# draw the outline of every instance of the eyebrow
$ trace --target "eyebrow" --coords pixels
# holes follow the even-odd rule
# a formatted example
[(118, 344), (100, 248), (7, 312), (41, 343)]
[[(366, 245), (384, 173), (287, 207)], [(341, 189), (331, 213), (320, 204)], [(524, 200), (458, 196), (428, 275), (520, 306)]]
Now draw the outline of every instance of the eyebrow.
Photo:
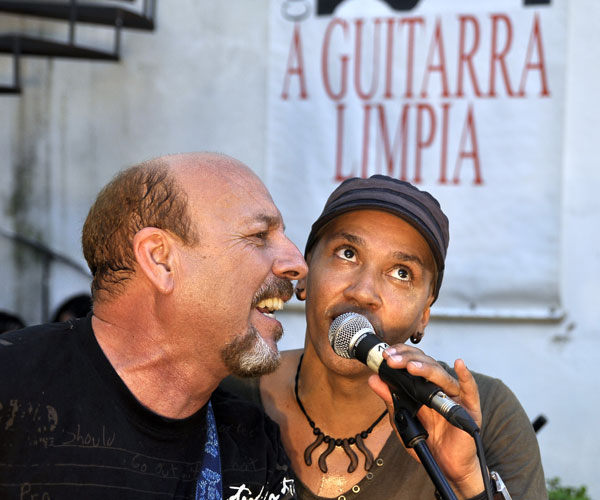
[(415, 262), (422, 266), (423, 267), (425, 267), (424, 263), (421, 258), (416, 255), (412, 254), (405, 253), (405, 252), (398, 251), (393, 253), (393, 255), (394, 259), (402, 261), (406, 261)]
[(340, 238), (345, 240), (358, 246), (366, 246), (366, 241), (362, 237), (343, 231), (332, 234), (327, 238), (329, 241)]
[(285, 231), (285, 225), (280, 215), (275, 215), (263, 213), (259, 213), (248, 218), (247, 221), (248, 223), (261, 222), (266, 224), (269, 228), (274, 227), (281, 225)]

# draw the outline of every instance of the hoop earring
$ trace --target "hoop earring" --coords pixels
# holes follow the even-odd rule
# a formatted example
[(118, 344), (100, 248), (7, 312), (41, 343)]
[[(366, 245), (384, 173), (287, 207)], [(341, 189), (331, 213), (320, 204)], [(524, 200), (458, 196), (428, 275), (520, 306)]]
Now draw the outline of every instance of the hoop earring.
[(421, 341), (424, 336), (424, 332), (416, 332), (416, 333), (410, 336), (410, 340), (413, 344), (417, 344)]

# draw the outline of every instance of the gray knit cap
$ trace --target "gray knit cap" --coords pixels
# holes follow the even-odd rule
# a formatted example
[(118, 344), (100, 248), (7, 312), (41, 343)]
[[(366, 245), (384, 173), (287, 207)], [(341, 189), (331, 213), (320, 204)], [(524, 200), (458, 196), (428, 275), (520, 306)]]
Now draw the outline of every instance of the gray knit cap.
[(370, 209), (386, 211), (401, 218), (413, 226), (425, 239), (429, 246), (437, 266), (438, 274), (438, 279), (434, 289), (434, 300), (437, 299), (442, 282), (445, 265), (445, 259), (449, 241), (449, 228), (448, 219), (442, 211), (439, 202), (429, 193), (418, 189), (410, 183), (382, 175), (374, 175), (368, 179), (358, 178), (351, 178), (346, 180), (335, 189), (328, 199), (322, 213), (312, 226), (305, 248), (306, 257), (320, 236), (319, 232), (325, 225), (339, 215), (355, 210)]

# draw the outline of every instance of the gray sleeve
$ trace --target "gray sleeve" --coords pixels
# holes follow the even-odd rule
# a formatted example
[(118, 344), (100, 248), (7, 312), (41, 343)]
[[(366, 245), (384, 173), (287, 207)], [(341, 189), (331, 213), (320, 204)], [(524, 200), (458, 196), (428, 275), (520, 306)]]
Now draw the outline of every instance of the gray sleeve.
[(537, 438), (529, 419), (515, 395), (502, 381), (484, 375), (474, 374), (479, 387), (483, 415), (482, 436), (488, 468), (498, 472), (506, 485), (513, 500), (547, 500), (548, 496)]

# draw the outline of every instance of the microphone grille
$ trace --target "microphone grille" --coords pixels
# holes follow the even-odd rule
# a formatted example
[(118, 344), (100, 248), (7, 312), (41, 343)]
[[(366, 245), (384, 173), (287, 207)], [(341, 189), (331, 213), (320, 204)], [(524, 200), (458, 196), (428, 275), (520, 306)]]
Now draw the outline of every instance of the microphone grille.
[(367, 329), (373, 332), (373, 327), (366, 317), (354, 312), (350, 312), (339, 315), (331, 324), (328, 335), (330, 344), (338, 356), (350, 359), (354, 357), (351, 352), (352, 340), (357, 333), (362, 330)]

